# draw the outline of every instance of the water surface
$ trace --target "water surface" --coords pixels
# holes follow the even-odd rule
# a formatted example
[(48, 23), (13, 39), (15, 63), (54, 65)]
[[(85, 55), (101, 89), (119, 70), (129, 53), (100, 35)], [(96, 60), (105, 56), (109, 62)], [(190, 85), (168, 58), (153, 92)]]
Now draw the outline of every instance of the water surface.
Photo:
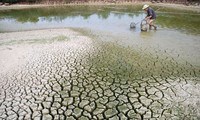
[[(140, 21), (147, 15), (141, 9), (142, 6), (131, 5), (125, 6), (122, 5), (118, 6), (110, 5), (112, 6), (61, 6), (40, 8), (36, 8), (16, 10), (6, 10), (0, 11), (0, 32), (22, 31), (29, 30), (41, 29), (54, 28), (79, 28), (88, 29), (92, 31), (103, 38), (103, 40), (118, 41), (121, 43), (128, 45), (137, 45), (144, 46), (149, 48), (152, 47), (157, 49), (168, 50), (176, 56), (180, 54), (185, 58), (195, 64), (199, 66), (198, 60), (200, 57), (200, 39), (199, 41), (200, 35), (200, 13), (189, 11), (183, 11), (161, 7), (153, 6), (153, 9), (157, 12), (157, 17), (156, 24), (159, 26), (157, 31), (140, 32)], [(130, 23), (133, 22), (137, 23), (136, 29), (130, 29)]]
[[(36, 29), (66, 27), (85, 27), (99, 29), (106, 31), (107, 30), (115, 31), (120, 30), (120, 32), (126, 32), (125, 30), (129, 29), (130, 22), (134, 22), (139, 24), (146, 15), (141, 9), (141, 6), (134, 6), (128, 5), (130, 6), (61, 6), (40, 8), (36, 8), (17, 10), (5, 10), (0, 12), (0, 25), (1, 23), (0, 32), (27, 30)], [(192, 34), (199, 34), (200, 23), (199, 25), (200, 14), (195, 12), (183, 11), (176, 10), (163, 8), (154, 6), (154, 9), (157, 13), (158, 18), (157, 19), (157, 24), (162, 28), (168, 28), (174, 29), (180, 31), (188, 32)], [(137, 32), (140, 29), (136, 29)]]

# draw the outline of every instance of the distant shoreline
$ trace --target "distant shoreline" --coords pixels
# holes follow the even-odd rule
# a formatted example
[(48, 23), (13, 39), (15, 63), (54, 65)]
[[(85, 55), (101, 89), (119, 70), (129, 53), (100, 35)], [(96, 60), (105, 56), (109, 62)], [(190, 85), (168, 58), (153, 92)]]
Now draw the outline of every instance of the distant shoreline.
[(191, 5), (187, 6), (182, 4), (178, 4), (164, 3), (159, 3), (143, 2), (132, 2), (112, 3), (96, 2), (93, 2), (89, 3), (77, 3), (61, 4), (13, 4), (8, 6), (2, 5), (0, 7), (0, 11), (3, 10), (19, 9), (34, 8), (46, 7), (57, 6), (65, 6), (82, 5), (140, 5), (147, 4), (154, 6), (159, 6), (163, 7), (176, 9), (183, 10), (188, 10), (196, 12), (199, 12), (200, 14), (200, 6), (195, 6)]

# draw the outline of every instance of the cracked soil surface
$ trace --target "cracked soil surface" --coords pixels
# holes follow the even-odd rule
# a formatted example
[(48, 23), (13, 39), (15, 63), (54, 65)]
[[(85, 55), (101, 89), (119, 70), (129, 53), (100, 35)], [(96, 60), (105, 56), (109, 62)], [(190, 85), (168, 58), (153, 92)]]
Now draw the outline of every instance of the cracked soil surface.
[(143, 119), (158, 120), (171, 119), (175, 120), (184, 119), (192, 119), (196, 120), (200, 119), (200, 69), (187, 62), (180, 62), (169, 56), (161, 56), (157, 53), (144, 52), (144, 49), (138, 47), (138, 51), (130, 48), (124, 47), (111, 42), (104, 42), (96, 37), (89, 37), (83, 33), (79, 32), (75, 32), (69, 29), (52, 29), (50, 30), (39, 30), (22, 32), (4, 33), (0, 33), (0, 63), (1, 67), (0, 78), (0, 119), (15, 120), (29, 119), (40, 120), (58, 119), (77, 120), (126, 120)]

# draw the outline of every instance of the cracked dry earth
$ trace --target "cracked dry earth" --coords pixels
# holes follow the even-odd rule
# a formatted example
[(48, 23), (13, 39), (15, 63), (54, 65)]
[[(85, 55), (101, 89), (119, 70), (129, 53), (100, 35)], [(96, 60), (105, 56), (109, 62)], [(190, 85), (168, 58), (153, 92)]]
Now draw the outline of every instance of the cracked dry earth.
[[(143, 52), (143, 49), (134, 50), (130, 48), (120, 46), (115, 43), (98, 40), (98, 37), (86, 37), (86, 35), (65, 29), (56, 29), (54, 30), (44, 30), (10, 33), (1, 33), (1, 64), (0, 85), (0, 119), (15, 120), (29, 119), (40, 120), (58, 119), (63, 120), (125, 120), (144, 119), (157, 120), (171, 119), (176, 120), (191, 119), (195, 120), (200, 119), (200, 72), (199, 68), (192, 65), (187, 62), (180, 63), (171, 57), (161, 56), (157, 53), (152, 54), (147, 52)], [(12, 37), (14, 35), (17, 37)]]

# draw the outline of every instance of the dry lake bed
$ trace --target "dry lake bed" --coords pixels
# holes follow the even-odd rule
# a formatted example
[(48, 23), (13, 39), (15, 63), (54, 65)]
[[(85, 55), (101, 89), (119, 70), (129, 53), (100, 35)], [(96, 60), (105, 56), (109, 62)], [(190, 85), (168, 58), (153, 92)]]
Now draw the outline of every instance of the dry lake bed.
[[(13, 120), (31, 119), (38, 120), (60, 119), (73, 120), (144, 120), (159, 120), (170, 119), (174, 120), (191, 119), (196, 120), (200, 119), (200, 38), (199, 25), (200, 13), (192, 11), (181, 11), (170, 8), (163, 8), (157, 11), (158, 19), (155, 23), (159, 26), (157, 31), (152, 30), (145, 32), (141, 32), (138, 23), (135, 29), (129, 29), (130, 22), (140, 22), (145, 15), (141, 9), (141, 6), (112, 6), (63, 6), (40, 8), (33, 8), (1, 10), (0, 13), (0, 102), (0, 119)], [(153, 6), (157, 10), (160, 6)]]

